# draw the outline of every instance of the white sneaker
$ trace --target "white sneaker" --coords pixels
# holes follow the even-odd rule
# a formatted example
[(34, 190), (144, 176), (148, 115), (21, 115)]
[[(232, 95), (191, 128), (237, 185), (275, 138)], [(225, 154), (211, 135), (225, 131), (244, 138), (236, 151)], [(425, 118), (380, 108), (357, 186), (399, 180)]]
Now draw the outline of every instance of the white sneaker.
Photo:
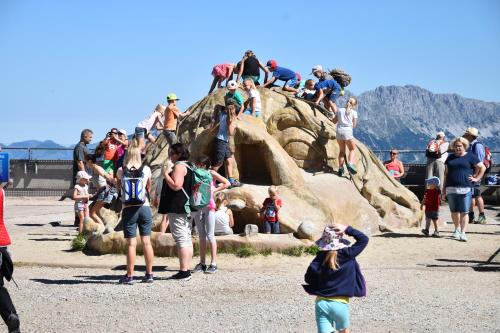
[(452, 235), (452, 237), (458, 240), (459, 238), (460, 240), (460, 236), (461, 234), (458, 229), (455, 229), (455, 230)]
[(459, 239), (460, 241), (467, 242), (467, 236), (466, 238), (465, 232), (463, 233), (461, 233)]

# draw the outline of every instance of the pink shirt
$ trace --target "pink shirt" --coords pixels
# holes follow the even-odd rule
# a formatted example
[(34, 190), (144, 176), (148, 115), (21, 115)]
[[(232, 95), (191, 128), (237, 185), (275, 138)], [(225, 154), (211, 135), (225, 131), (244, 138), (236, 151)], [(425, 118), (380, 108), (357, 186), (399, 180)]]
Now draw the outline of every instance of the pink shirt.
[(218, 64), (213, 67), (212, 74), (215, 77), (228, 78), (230, 70), (234, 68), (233, 64)]
[(208, 206), (211, 211), (215, 211), (216, 206), (215, 205), (214, 195), (213, 194), (216, 187), (215, 186), (215, 180), (214, 178), (211, 184), (211, 194), (210, 201), (208, 205)]

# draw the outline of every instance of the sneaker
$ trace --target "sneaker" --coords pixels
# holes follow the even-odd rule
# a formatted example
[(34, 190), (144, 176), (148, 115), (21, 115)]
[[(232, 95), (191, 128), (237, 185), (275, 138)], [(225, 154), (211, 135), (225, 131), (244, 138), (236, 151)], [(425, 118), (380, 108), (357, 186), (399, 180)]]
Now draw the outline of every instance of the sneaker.
[(460, 241), (467, 242), (467, 238), (465, 234), (466, 233), (461, 233), (459, 237), (459, 239)]
[(152, 272), (151, 274), (146, 273), (141, 282), (144, 283), (152, 283), (154, 281)]
[(484, 215), (480, 215), (477, 220), (477, 223), (480, 224), (485, 224), (486, 222), (486, 217)]
[(339, 177), (343, 177), (342, 176), (344, 172), (344, 168), (342, 167), (343, 168), (339, 168), (337, 173)]
[(432, 237), (436, 237), (439, 238), (440, 236), (439, 230), (438, 232), (436, 229), (432, 235)]
[(422, 229), (421, 231), (425, 236), (429, 236), (429, 230), (425, 229)]
[(20, 321), (18, 315), (15, 313), (11, 313), (8, 317), (6, 321), (6, 324), (8, 328), (8, 332), (17, 333), (15, 332), (20, 332), (19, 328), (20, 326)]
[(202, 263), (198, 263), (191, 272), (192, 273), (206, 272), (207, 268), (207, 266), (206, 265)]
[(456, 239), (460, 239), (460, 236), (461, 234), (458, 229), (457, 229), (453, 232), (452, 237)]
[(212, 264), (206, 269), (205, 273), (210, 274), (216, 273), (218, 270), (217, 266)]
[(133, 276), (130, 277), (126, 275), (124, 275), (121, 279), (120, 277), (119, 284), (123, 284), (132, 285), (134, 282)]
[(347, 163), (347, 168), (350, 173), (354, 175), (355, 174), (357, 173), (357, 170), (354, 164)]
[(179, 271), (179, 272), (171, 276), (170, 279), (184, 281), (189, 281), (192, 277), (192, 276), (190, 271)]

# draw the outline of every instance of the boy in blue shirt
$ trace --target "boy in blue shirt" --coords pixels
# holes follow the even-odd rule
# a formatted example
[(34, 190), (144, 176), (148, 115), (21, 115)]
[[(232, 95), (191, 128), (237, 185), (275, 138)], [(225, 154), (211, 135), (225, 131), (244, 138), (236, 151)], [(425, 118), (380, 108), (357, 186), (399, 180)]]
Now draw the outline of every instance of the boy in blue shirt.
[(340, 95), (342, 87), (333, 79), (331, 80), (327, 80), (321, 81), (315, 84), (314, 88), (317, 92), (318, 97), (315, 102), (316, 105), (319, 105), (322, 99), (326, 109), (336, 114), (338, 110), (336, 104), (337, 99)]
[(297, 93), (300, 83), (301, 78), (299, 74), (289, 69), (282, 67), (277, 66), (277, 62), (272, 59), (267, 62), (267, 66), (273, 75), (268, 81), (264, 83), (263, 87), (269, 87), (273, 85), (276, 81), (280, 80), (285, 82), (283, 86), (283, 90), (290, 92)]

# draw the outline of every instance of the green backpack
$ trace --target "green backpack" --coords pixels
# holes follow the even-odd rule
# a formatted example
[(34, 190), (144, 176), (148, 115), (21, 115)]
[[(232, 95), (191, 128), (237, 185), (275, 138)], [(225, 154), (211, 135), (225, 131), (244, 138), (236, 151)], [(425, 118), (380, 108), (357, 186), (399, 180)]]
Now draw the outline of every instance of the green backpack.
[(199, 168), (194, 165), (183, 162), (179, 162), (186, 166), (190, 170), (192, 171), (192, 182), (191, 195), (189, 196), (184, 189), (182, 189), (188, 200), (185, 205), (186, 211), (191, 212), (191, 210), (198, 210), (205, 207), (209, 204), (211, 197), (211, 190), (212, 176), (209, 170)]

